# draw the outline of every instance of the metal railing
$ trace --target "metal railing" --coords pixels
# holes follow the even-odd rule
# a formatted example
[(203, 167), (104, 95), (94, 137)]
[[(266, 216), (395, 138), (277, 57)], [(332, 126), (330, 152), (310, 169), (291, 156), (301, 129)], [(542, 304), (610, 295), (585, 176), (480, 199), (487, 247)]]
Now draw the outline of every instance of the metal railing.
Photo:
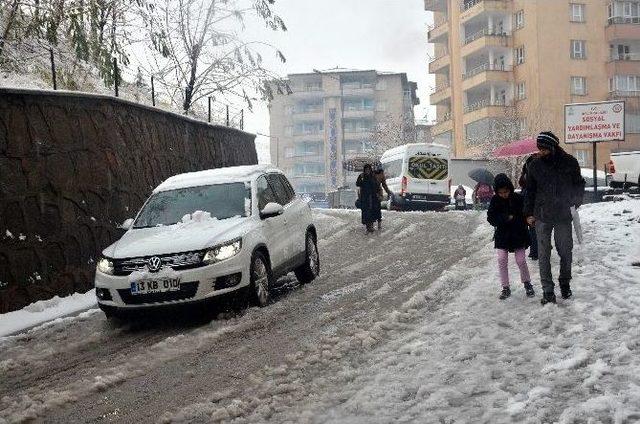
[(483, 28), (483, 29), (471, 35), (465, 37), (462, 44), (466, 45), (478, 39), (482, 38), (486, 36), (490, 36), (509, 37), (511, 34), (505, 31), (501, 32), (495, 29)]
[(436, 55), (429, 60), (429, 64), (433, 63), (440, 59), (449, 55), (449, 53), (448, 48), (446, 48), (438, 55)]
[(428, 36), (430, 39), (431, 37), (431, 33), (435, 30), (439, 28), (448, 24), (448, 18), (445, 17), (440, 19), (432, 24), (427, 26)]
[(640, 24), (640, 16), (616, 16), (608, 18), (608, 25), (617, 24)]
[(614, 90), (609, 93), (609, 97), (611, 98), (626, 97), (640, 97), (640, 91), (636, 90)]
[(436, 119), (436, 123), (439, 124), (450, 121), (452, 117), (451, 112), (448, 112), (439, 117)]
[(434, 94), (444, 90), (450, 87), (450, 82), (446, 82), (435, 86), (431, 88), (431, 94)]
[(493, 101), (490, 99), (484, 99), (465, 106), (464, 109), (464, 113), (468, 113), (487, 107), (494, 106), (505, 107), (512, 106), (509, 102), (497, 99)]
[[(476, 5), (483, 2), (488, 1), (486, 0), (460, 0), (460, 10), (463, 11), (463, 12), (472, 8)], [(493, 1), (500, 1), (504, 2), (506, 0), (490, 0)]]
[(640, 61), (640, 53), (615, 53), (611, 55), (610, 60), (613, 61)]
[(484, 72), (489, 71), (497, 71), (508, 72), (512, 71), (512, 66), (506, 65), (485, 63), (463, 74), (463, 79), (467, 79)]

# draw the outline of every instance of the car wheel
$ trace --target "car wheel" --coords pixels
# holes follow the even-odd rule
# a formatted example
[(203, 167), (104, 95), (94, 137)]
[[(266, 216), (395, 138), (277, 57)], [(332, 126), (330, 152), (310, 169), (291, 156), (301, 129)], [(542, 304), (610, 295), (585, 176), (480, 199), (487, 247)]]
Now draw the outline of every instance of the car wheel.
[(262, 252), (255, 252), (252, 258), (250, 273), (250, 300), (252, 305), (263, 307), (269, 303), (270, 297), (270, 292), (269, 292), (271, 277), (271, 273), (268, 262), (265, 256)]
[(306, 256), (304, 264), (294, 270), (296, 277), (301, 284), (311, 283), (320, 273), (320, 259), (315, 238), (311, 233), (307, 233), (306, 238)]

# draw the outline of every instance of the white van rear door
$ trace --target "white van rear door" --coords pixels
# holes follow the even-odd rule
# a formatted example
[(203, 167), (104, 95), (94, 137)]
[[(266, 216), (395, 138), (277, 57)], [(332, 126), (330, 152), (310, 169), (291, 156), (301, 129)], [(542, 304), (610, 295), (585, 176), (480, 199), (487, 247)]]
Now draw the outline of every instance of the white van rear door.
[(409, 156), (407, 167), (408, 186), (407, 188), (410, 193), (439, 194), (446, 194), (448, 191), (448, 161), (446, 157), (426, 154), (427, 155), (417, 155)]

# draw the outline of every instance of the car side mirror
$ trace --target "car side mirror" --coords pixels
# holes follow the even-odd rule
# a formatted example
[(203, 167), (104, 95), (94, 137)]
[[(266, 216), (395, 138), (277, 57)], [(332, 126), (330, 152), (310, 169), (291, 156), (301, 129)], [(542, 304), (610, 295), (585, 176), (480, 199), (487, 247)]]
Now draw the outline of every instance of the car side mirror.
[(134, 223), (134, 219), (130, 218), (123, 222), (119, 228), (126, 230), (128, 230), (132, 227)]
[(274, 202), (270, 202), (272, 203), (268, 203), (260, 212), (260, 215), (261, 219), (266, 219), (280, 215), (284, 214), (284, 210), (283, 206), (277, 203)]

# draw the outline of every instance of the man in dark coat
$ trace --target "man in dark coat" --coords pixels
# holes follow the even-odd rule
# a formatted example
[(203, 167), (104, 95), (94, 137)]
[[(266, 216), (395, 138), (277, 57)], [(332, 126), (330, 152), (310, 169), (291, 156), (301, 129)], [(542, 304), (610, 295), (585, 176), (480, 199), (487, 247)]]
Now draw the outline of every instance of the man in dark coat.
[(362, 224), (365, 225), (367, 233), (374, 231), (373, 226), (374, 222), (380, 217), (381, 213), (380, 209), (379, 190), (379, 186), (374, 174), (371, 164), (364, 165), (363, 173), (358, 176), (356, 183), (356, 185), (359, 189), (359, 196), (362, 220)]
[[(529, 165), (536, 157), (536, 155), (532, 155), (528, 157), (523, 166), (520, 178), (519, 179), (519, 184), (522, 190), (521, 193), (523, 197), (526, 197), (526, 192), (527, 188), (526, 186), (527, 170)], [(529, 257), (533, 260), (538, 260), (538, 249), (536, 232), (534, 227), (529, 226), (528, 230), (531, 242)]]
[(560, 266), (559, 283), (562, 297), (566, 299), (572, 296), (570, 285), (573, 247), (571, 206), (579, 207), (583, 200), (585, 182), (581, 175), (580, 167), (576, 159), (567, 153), (560, 147), (558, 138), (552, 132), (542, 132), (537, 136), (538, 157), (531, 161), (528, 167), (524, 211), (529, 225), (535, 226), (538, 240), (539, 267), (543, 293), (542, 304), (556, 302), (550, 261), (551, 247), (551, 234), (554, 233), (555, 246), (560, 257)]

